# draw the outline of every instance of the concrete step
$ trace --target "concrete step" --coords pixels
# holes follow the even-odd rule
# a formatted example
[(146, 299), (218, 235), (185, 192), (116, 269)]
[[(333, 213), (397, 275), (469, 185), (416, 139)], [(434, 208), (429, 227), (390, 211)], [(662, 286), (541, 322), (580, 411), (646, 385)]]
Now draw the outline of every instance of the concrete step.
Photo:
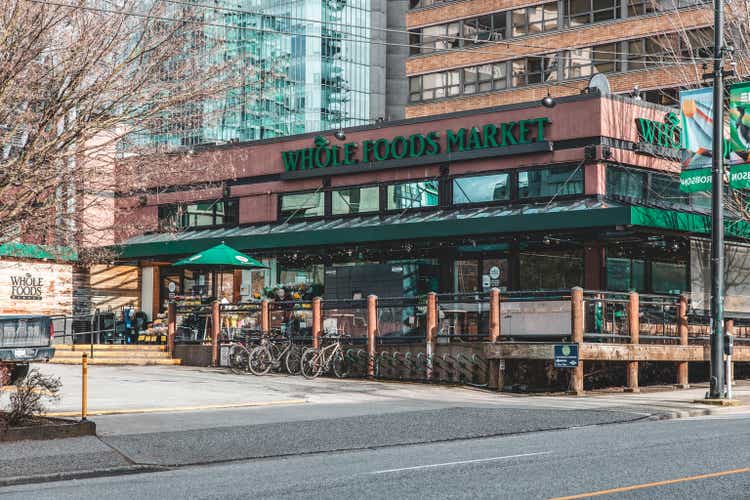
[[(167, 346), (155, 344), (153, 345), (148, 344), (94, 344), (94, 350), (97, 351), (118, 350), (127, 351), (165, 351)], [(90, 344), (56, 344), (52, 346), (58, 351), (89, 351), (90, 353), (91, 345)]]
[[(112, 350), (102, 351), (95, 350), (92, 358), (122, 358), (126, 359), (130, 358), (137, 359), (169, 359), (169, 353), (161, 351), (116, 351)], [(60, 351), (56, 350), (55, 357), (60, 358), (80, 358), (84, 352), (92, 359), (91, 351)]]
[[(144, 358), (140, 359), (126, 358), (95, 358), (97, 357), (88, 359), (88, 364), (93, 365), (126, 365), (137, 366), (160, 365), (168, 365), (172, 366), (177, 365), (181, 365), (181, 359), (154, 359)], [(81, 358), (62, 358), (54, 357), (49, 362), (53, 364), (80, 365), (81, 363)]]

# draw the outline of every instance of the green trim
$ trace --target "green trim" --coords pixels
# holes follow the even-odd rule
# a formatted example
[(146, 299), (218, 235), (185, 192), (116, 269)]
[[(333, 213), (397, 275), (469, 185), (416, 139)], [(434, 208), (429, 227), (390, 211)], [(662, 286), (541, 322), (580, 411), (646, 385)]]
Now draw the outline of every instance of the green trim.
[(0, 245), (0, 257), (7, 257), (27, 259), (65, 261), (77, 261), (77, 254), (69, 247), (56, 247), (16, 242), (9, 242)]
[[(711, 234), (711, 217), (706, 215), (638, 206), (630, 206), (630, 221), (631, 225), (665, 229), (675, 231), (703, 234)], [(740, 220), (725, 221), (725, 231), (727, 236), (739, 238), (750, 238), (750, 223)]]
[(542, 210), (536, 213), (468, 217), (460, 218), (449, 212), (437, 217), (410, 218), (407, 222), (390, 223), (378, 223), (378, 218), (367, 224), (354, 223), (331, 228), (305, 230), (306, 223), (301, 225), (299, 230), (285, 231), (278, 226), (267, 233), (232, 236), (237, 233), (236, 229), (208, 232), (205, 237), (191, 237), (187, 232), (170, 240), (127, 244), (120, 247), (120, 259), (147, 257), (183, 255), (202, 251), (223, 241), (232, 247), (250, 251), (255, 250), (386, 241), (393, 240), (410, 240), (420, 238), (439, 238), (469, 235), (481, 235), (566, 229), (580, 229), (628, 224), (630, 217), (630, 208), (617, 206), (605, 208), (592, 208), (553, 212)]

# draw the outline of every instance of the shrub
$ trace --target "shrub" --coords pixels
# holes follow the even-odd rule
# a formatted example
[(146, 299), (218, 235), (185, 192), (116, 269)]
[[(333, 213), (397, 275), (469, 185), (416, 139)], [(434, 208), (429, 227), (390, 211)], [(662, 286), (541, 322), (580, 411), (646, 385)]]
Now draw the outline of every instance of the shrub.
[(47, 403), (59, 400), (62, 383), (58, 377), (47, 376), (33, 368), (25, 378), (17, 382), (16, 391), (10, 397), (9, 407), (7, 411), (7, 425), (12, 426), (22, 425), (31, 421), (45, 413)]

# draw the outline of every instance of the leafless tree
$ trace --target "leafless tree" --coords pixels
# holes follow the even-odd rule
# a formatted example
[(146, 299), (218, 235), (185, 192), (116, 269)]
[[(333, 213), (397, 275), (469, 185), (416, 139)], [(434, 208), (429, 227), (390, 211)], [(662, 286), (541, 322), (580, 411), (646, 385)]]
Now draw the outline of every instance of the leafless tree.
[[(199, 165), (182, 159), (188, 144), (179, 155), (164, 138), (200, 124), (195, 122), (206, 118), (202, 103), (238, 85), (240, 76), (252, 70), (225, 48), (227, 33), (219, 26), (210, 33), (206, 28), (206, 9), (194, 10), (188, 4), (158, 0), (6, 0), (0, 8), (0, 244), (20, 238), (27, 241), (85, 248), (110, 242), (114, 227), (113, 206), (137, 214), (138, 203), (118, 203), (119, 198), (132, 198), (157, 183), (191, 183), (198, 177), (208, 183), (233, 176), (227, 165)], [(118, 231), (138, 231), (139, 217), (119, 217)], [(123, 219), (134, 227), (123, 227)]]

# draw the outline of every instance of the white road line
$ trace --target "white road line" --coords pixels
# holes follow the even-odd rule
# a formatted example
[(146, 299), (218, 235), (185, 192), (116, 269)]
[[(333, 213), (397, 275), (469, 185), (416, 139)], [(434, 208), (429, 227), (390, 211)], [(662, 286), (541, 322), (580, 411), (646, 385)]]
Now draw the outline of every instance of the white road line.
[(423, 465), (410, 467), (383, 470), (371, 472), (368, 474), (382, 474), (405, 471), (412, 470), (416, 470), (448, 466), (484, 462), (502, 460), (516, 458), (542, 455), (546, 455), (552, 453), (550, 450), (545, 452), (541, 452), (521, 454), (506, 456), (477, 459), (434, 464)]

